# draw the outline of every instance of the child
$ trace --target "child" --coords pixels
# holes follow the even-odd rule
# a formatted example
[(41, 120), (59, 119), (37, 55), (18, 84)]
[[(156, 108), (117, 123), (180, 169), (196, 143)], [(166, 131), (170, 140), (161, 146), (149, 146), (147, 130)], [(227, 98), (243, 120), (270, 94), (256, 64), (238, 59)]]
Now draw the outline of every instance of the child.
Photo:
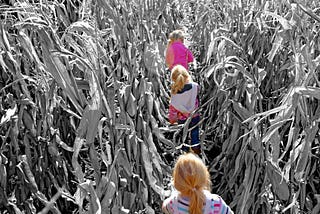
[(184, 38), (183, 31), (181, 30), (175, 30), (169, 34), (169, 40), (166, 51), (166, 64), (171, 71), (174, 66), (179, 64), (183, 66), (188, 70), (188, 63), (193, 62), (194, 58), (192, 53), (184, 44)]
[(169, 214), (174, 214), (179, 213), (183, 214), (187, 213), (194, 214), (201, 214), (203, 213), (208, 214), (212, 213), (217, 214), (233, 214), (233, 212), (230, 208), (221, 197), (215, 194), (210, 194), (210, 187), (211, 183), (210, 179), (210, 175), (207, 168), (200, 158), (192, 153), (187, 153), (180, 156), (179, 157), (175, 165), (173, 172), (173, 184), (176, 190), (172, 193), (170, 197), (165, 200), (162, 205), (162, 209), (164, 213)]
[[(171, 98), (169, 108), (169, 122), (172, 124), (176, 123), (183, 124), (188, 119), (190, 115), (199, 105), (198, 95), (199, 91), (199, 85), (192, 81), (191, 77), (185, 67), (181, 65), (176, 65), (172, 70), (171, 75), (171, 79), (173, 83), (171, 87)], [(197, 126), (191, 130), (191, 144), (192, 148), (195, 153), (200, 154), (199, 135), (199, 127)], [(199, 114), (195, 113), (190, 123), (189, 128), (193, 127), (199, 122), (200, 118)]]

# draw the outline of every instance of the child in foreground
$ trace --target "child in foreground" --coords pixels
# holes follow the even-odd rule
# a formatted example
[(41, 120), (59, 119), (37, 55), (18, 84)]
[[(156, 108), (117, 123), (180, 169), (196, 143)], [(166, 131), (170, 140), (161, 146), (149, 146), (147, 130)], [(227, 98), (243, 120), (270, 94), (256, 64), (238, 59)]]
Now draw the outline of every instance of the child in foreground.
[(200, 158), (192, 153), (187, 153), (180, 156), (179, 157), (175, 165), (173, 172), (173, 185), (177, 191), (174, 191), (169, 198), (165, 199), (162, 205), (162, 209), (164, 213), (169, 214), (177, 214), (179, 213), (184, 214), (188, 213), (193, 214), (233, 214), (233, 212), (230, 208), (220, 196), (215, 194), (210, 193), (210, 187), (211, 183), (210, 179), (210, 175), (207, 168)]
[(194, 58), (192, 53), (184, 44), (184, 35), (182, 30), (175, 30), (169, 34), (169, 41), (167, 46), (166, 55), (166, 64), (170, 70), (176, 65), (181, 65), (187, 69), (188, 71), (188, 63), (193, 62)]
[[(169, 122), (172, 124), (176, 123), (180, 124), (184, 124), (191, 114), (199, 105), (198, 92), (199, 94), (199, 85), (192, 81), (191, 77), (185, 67), (181, 65), (177, 65), (172, 69), (171, 76), (172, 83), (171, 88), (171, 96), (169, 108)], [(196, 112), (193, 116), (188, 128), (192, 128), (191, 133), (191, 143), (192, 149), (195, 153), (200, 154), (199, 133), (199, 128), (197, 125), (200, 119), (200, 115)]]

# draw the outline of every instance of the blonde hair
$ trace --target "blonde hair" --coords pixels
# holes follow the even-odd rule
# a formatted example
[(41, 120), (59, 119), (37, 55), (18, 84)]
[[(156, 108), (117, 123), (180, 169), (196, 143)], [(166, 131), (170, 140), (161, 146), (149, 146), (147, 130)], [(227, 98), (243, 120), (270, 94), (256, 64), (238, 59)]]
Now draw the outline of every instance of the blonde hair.
[(172, 31), (169, 35), (169, 38), (168, 45), (172, 44), (174, 41), (181, 40), (183, 43), (184, 39), (184, 32), (181, 30), (176, 30)]
[(177, 65), (175, 66), (174, 66), (171, 72), (171, 79), (173, 82), (173, 84), (171, 86), (171, 94), (175, 94), (182, 89), (183, 89), (184, 85), (192, 80), (190, 75), (186, 69), (186, 68), (181, 65)]
[(190, 198), (189, 211), (190, 214), (201, 214), (206, 199), (203, 190), (207, 190), (210, 191), (211, 184), (209, 171), (201, 159), (192, 153), (188, 153), (180, 156), (179, 157), (175, 165), (173, 172), (173, 182), (176, 189), (180, 192), (182, 196), (186, 196)]

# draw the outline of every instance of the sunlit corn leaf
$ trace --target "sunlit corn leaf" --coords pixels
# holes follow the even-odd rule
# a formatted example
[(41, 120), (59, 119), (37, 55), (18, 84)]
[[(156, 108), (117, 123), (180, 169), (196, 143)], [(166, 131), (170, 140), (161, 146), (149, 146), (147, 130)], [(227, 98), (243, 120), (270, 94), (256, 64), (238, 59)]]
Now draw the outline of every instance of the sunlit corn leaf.
[(277, 52), (282, 45), (283, 40), (284, 40), (281, 34), (279, 33), (277, 33), (273, 43), (272, 45), (272, 49), (271, 50), (268, 54), (268, 59), (271, 63), (272, 62)]
[(271, 152), (271, 158), (272, 162), (277, 163), (278, 163), (279, 157), (280, 155), (280, 151), (281, 137), (278, 131), (278, 130), (277, 131), (276, 130), (272, 136), (269, 141), (271, 149), (272, 149)]
[(1, 41), (0, 44), (3, 49), (7, 51), (10, 51), (10, 44), (8, 38), (7, 33), (4, 28), (4, 26), (1, 22), (0, 26), (1, 28), (0, 33), (0, 37)]
[(81, 149), (83, 145), (85, 140), (83, 138), (77, 137), (74, 142), (74, 144), (73, 148), (74, 152), (72, 156), (72, 165), (75, 172), (74, 172), (76, 176), (79, 181), (80, 182), (84, 182), (84, 174), (80, 165), (78, 161), (78, 156)]
[(319, 100), (320, 100), (320, 88), (316, 87), (306, 87), (300, 86), (302, 87), (298, 87), (294, 88), (294, 91), (297, 93), (302, 95), (303, 96), (309, 97), (313, 97)]
[[(132, 92), (129, 91), (129, 93), (126, 93), (127, 97), (126, 108), (126, 110), (131, 117), (133, 117), (137, 114), (137, 110), (136, 99), (132, 93)], [(130, 87), (127, 88), (130, 89)]]
[(271, 16), (279, 21), (284, 30), (288, 30), (292, 29), (292, 27), (289, 21), (283, 17), (279, 15), (268, 11), (264, 11), (265, 14), (269, 16)]
[(13, 105), (15, 106), (12, 108), (7, 109), (5, 114), (1, 117), (0, 126), (2, 126), (9, 121), (10, 121), (11, 117), (13, 117), (15, 114), (17, 110), (17, 105)]
[(69, 19), (67, 11), (64, 4), (56, 4), (55, 7), (56, 11), (56, 15), (57, 17), (64, 26), (67, 27), (70, 25), (70, 19)]

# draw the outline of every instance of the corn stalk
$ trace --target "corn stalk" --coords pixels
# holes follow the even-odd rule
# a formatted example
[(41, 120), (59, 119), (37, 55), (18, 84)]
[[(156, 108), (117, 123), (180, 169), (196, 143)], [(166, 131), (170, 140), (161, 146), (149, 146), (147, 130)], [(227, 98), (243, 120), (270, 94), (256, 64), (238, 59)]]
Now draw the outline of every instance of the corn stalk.
[(192, 40), (202, 41), (194, 45), (199, 49), (198, 57), (203, 65), (198, 75), (206, 89), (203, 93), (205, 126), (202, 125), (204, 146), (211, 152), (208, 156), (216, 192), (223, 195), (237, 213), (276, 213), (285, 212), (292, 213), (311, 212), (316, 213), (318, 209), (317, 191), (308, 193), (307, 189), (314, 189), (318, 185), (314, 178), (309, 180), (310, 173), (319, 179), (319, 171), (315, 170), (319, 160), (317, 156), (319, 152), (318, 106), (319, 100), (319, 32), (313, 29), (319, 28), (319, 4), (314, 2), (297, 2), (289, 3), (285, 1), (226, 1), (222, 2), (205, 2), (190, 5), (194, 22), (190, 25), (195, 33)]
[(56, 213), (159, 213), (162, 199), (166, 196), (172, 163), (165, 154), (175, 154), (176, 150), (172, 134), (174, 127), (169, 127), (166, 118), (169, 97), (168, 80), (169, 75), (164, 68), (163, 56), (168, 32), (176, 28), (186, 25), (192, 41), (190, 45), (200, 65), (191, 72), (202, 86), (200, 111), (204, 120), (201, 124), (203, 153), (212, 173), (213, 191), (223, 196), (236, 213), (319, 213), (319, 204), (319, 107), (319, 3), (312, 1), (289, 2), (285, 1), (156, 1), (88, 0), (82, 1), (68, 0), (63, 2), (55, 1), (42, 1), (38, 4), (27, 1), (11, 1), (0, 7), (0, 70), (0, 119), (0, 209), (13, 213), (29, 212)]
[(158, 127), (166, 125), (164, 106), (168, 101), (167, 89), (164, 83), (165, 70), (160, 58), (163, 54), (168, 23), (172, 26), (167, 2), (143, 1), (126, 2), (122, 1), (70, 1), (60, 3), (53, 1), (34, 5), (28, 1), (17, 1), (2, 8), (1, 37), (1, 84), (5, 84), (1, 89), (1, 136), (3, 136), (1, 146), (1, 207), (10, 211), (18, 213), (24, 211), (47, 213), (71, 212), (76, 209), (80, 213), (129, 213), (129, 211), (143, 211), (153, 213), (159, 210), (159, 201), (165, 197), (164, 185), (170, 172), (158, 151), (170, 151), (174, 149), (172, 142), (165, 138)]

